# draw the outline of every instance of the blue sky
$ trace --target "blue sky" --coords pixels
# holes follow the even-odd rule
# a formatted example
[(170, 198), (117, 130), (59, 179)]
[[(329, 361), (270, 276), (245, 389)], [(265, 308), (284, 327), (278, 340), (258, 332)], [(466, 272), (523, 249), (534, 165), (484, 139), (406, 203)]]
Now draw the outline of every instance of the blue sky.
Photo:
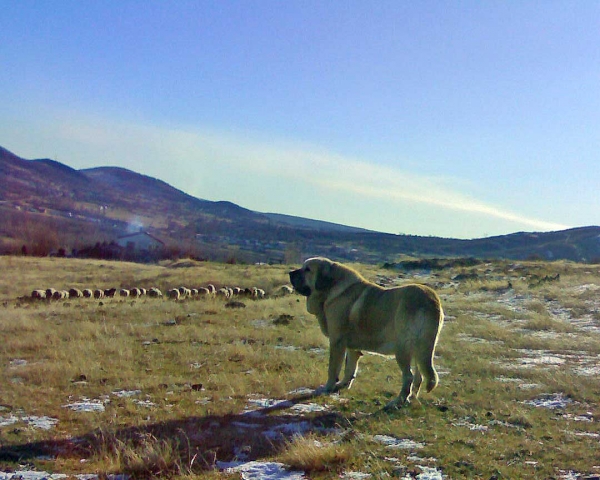
[(25, 158), (51, 157), (75, 168), (115, 165), (156, 177), (192, 195), (209, 200), (228, 200), (253, 210), (297, 215), (394, 233), (470, 238), (524, 231), (546, 231), (600, 223), (600, 3), (595, 1), (444, 2), (354, 1), (77, 1), (7, 0), (0, 10), (0, 145)]

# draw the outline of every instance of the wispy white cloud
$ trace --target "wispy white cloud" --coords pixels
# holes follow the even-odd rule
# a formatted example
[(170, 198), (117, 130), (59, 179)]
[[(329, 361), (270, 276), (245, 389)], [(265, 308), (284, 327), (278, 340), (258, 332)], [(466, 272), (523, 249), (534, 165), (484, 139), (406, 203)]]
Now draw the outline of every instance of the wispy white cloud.
[[(325, 196), (337, 195), (341, 198), (364, 199), (372, 203), (380, 203), (387, 211), (392, 206), (402, 207), (405, 212), (414, 207), (427, 210), (429, 218), (457, 215), (456, 225), (470, 218), (474, 221), (483, 219), (492, 224), (495, 220), (511, 229), (560, 230), (569, 226), (514, 212), (466, 194), (464, 180), (416, 174), (388, 165), (381, 165), (362, 159), (350, 158), (310, 145), (278, 139), (254, 138), (241, 134), (234, 134), (194, 128), (167, 128), (76, 117), (72, 116), (45, 126), (53, 132), (48, 135), (61, 138), (68, 154), (85, 160), (88, 164), (83, 166), (118, 165), (157, 177), (189, 193), (205, 198), (238, 200), (244, 207), (257, 208), (257, 189), (262, 197), (269, 197), (269, 185), (285, 185), (281, 190), (297, 189), (303, 185)], [(353, 223), (371, 228), (367, 219), (356, 219)], [(269, 198), (270, 204), (282, 204), (284, 199)], [(339, 202), (339, 212), (343, 216), (344, 201)], [(385, 231), (404, 230), (399, 227), (390, 227)], [(63, 161), (72, 165), (75, 158)]]
[(324, 151), (308, 146), (299, 147), (291, 145), (241, 144), (220, 139), (216, 142), (233, 153), (232, 158), (244, 159), (240, 167), (262, 168), (264, 175), (280, 176), (316, 185), (327, 190), (334, 190), (361, 197), (365, 197), (390, 202), (412, 203), (426, 205), (446, 211), (454, 211), (487, 216), (515, 223), (524, 227), (542, 230), (558, 230), (568, 228), (567, 225), (526, 216), (483, 202), (452, 188), (453, 179), (431, 176), (413, 174), (393, 167), (374, 164)]

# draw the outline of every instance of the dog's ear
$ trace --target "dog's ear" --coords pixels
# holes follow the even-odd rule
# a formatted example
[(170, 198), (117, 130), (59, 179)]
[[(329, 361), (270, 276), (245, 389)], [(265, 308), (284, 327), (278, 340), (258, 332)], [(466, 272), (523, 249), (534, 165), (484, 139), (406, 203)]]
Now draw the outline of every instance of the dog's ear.
[(333, 276), (333, 272), (334, 264), (324, 264), (317, 272), (315, 283), (315, 290), (327, 290), (334, 286), (335, 280)]

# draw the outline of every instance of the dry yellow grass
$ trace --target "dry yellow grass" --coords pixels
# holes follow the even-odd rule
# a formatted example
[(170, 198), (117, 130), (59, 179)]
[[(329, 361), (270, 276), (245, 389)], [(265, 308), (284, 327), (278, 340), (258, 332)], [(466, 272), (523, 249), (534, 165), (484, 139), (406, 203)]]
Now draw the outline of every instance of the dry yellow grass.
[[(316, 478), (331, 478), (349, 471), (369, 473), (374, 477), (407, 475), (434, 468), (451, 478), (560, 478), (561, 470), (598, 475), (599, 408), (600, 338), (598, 324), (600, 272), (597, 266), (560, 263), (493, 262), (466, 269), (402, 274), (372, 266), (354, 265), (371, 280), (393, 285), (415, 280), (435, 286), (442, 298), (447, 316), (436, 359), (441, 374), (439, 387), (416, 404), (388, 415), (380, 408), (398, 393), (400, 378), (394, 360), (366, 355), (353, 388), (337, 396), (314, 396), (309, 392), (325, 381), (327, 365), (327, 343), (316, 322), (306, 311), (304, 299), (296, 295), (255, 300), (238, 298), (246, 308), (228, 308), (224, 299), (80, 299), (37, 301), (26, 299), (34, 288), (108, 288), (202, 286), (255, 286), (271, 293), (287, 281), (288, 266), (230, 265), (184, 261), (150, 265), (85, 260), (0, 257), (0, 428), (0, 471), (17, 468), (23, 461), (41, 470), (69, 473), (125, 473), (136, 478), (231, 478), (219, 468), (219, 462), (257, 460), (281, 462)], [(565, 403), (551, 410), (528, 402), (545, 400)], [(532, 279), (558, 274), (561, 279), (532, 285)], [(37, 427), (45, 416), (55, 420), (48, 430)], [(385, 443), (389, 438), (409, 442), (395, 447)], [(478, 275), (463, 281), (454, 279), (457, 273)]]

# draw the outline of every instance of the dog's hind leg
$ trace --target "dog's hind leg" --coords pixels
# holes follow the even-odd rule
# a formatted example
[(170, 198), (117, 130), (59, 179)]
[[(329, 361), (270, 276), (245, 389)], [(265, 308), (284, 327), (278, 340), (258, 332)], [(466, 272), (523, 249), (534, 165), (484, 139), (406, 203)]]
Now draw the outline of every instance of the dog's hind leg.
[(358, 363), (363, 354), (362, 355), (362, 351), (349, 349), (346, 355), (346, 360), (344, 376), (343, 381), (339, 384), (339, 388), (346, 388), (350, 389), (352, 385), (353, 381), (356, 377), (357, 372), (358, 368)]
[(409, 403), (412, 397), (412, 390), (414, 377), (411, 368), (411, 361), (410, 354), (402, 349), (396, 352), (396, 360), (402, 373), (402, 385), (400, 393), (398, 397), (387, 404), (384, 408), (387, 410), (404, 406), (407, 403)]
[(419, 365), (413, 362), (412, 371), (414, 376), (412, 390), (412, 394), (411, 398), (418, 398), (418, 397), (423, 379), (420, 369)]
[(428, 393), (432, 391), (436, 387), (438, 383), (438, 375), (432, 363), (428, 361), (425, 365), (419, 366), (421, 372), (425, 383), (425, 388)]
[(433, 364), (435, 344), (431, 342), (432, 343), (422, 348), (417, 354), (416, 363), (424, 381), (426, 392), (430, 392), (438, 385), (438, 375)]

